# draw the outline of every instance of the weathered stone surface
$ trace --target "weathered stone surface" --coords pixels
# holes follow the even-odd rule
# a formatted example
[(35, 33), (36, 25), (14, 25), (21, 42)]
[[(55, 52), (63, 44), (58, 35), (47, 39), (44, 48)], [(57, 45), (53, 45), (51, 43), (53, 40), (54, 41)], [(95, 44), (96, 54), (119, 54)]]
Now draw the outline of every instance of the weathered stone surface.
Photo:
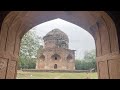
[(7, 64), (8, 60), (6, 59), (0, 58), (0, 79), (5, 79), (7, 67)]
[(67, 35), (65, 33), (58, 29), (55, 29), (51, 31), (47, 34), (46, 35), (45, 37), (44, 35), (44, 39), (43, 37), (45, 45), (42, 51), (42, 54), (41, 52), (39, 53), (38, 54), (38, 58), (36, 66), (36, 69), (41, 69), (43, 70), (46, 69), (44, 70), (48, 69), (48, 70), (52, 69), (55, 70), (53, 69), (57, 70), (55, 69), (64, 70), (74, 70), (75, 68), (75, 54), (74, 50), (72, 50), (68, 49), (69, 40)]
[(7, 74), (6, 79), (11, 79), (15, 78), (16, 68), (16, 61), (12, 60), (10, 60), (8, 64)]

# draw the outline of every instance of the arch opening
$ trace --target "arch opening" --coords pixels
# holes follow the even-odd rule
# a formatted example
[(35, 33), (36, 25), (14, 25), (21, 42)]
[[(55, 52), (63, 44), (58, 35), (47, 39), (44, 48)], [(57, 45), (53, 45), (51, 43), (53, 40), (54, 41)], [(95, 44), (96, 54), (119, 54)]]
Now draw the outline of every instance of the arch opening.
[(57, 64), (54, 64), (54, 69), (57, 69)]
[(43, 55), (41, 55), (40, 58), (41, 61), (45, 61), (45, 56)]
[(71, 57), (73, 56), (69, 54), (67, 57), (67, 59), (68, 61), (74, 59)]
[(55, 54), (51, 56), (51, 59), (54, 60), (60, 60), (61, 58), (61, 56), (57, 54)]

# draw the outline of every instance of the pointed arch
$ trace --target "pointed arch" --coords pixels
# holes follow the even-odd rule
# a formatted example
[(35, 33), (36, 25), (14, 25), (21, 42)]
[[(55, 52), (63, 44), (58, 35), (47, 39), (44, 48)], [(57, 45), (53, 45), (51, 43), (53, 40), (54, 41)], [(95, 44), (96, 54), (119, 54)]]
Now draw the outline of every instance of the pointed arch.
[(61, 56), (57, 54), (55, 54), (51, 56), (51, 59), (54, 60), (60, 60), (61, 58)]
[(67, 61), (71, 61), (73, 58), (73, 57), (70, 53), (67, 57)]
[(38, 58), (42, 61), (45, 61), (45, 57), (46, 56), (42, 55)]
[(57, 69), (57, 64), (54, 64), (54, 69)]

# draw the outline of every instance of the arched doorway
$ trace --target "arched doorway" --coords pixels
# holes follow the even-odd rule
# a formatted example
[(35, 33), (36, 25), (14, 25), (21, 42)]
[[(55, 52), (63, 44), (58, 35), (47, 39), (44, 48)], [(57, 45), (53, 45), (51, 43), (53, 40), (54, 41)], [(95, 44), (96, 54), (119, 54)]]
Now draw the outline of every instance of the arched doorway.
[(54, 64), (54, 69), (57, 69), (57, 64)]
[(1, 31), (0, 40), (1, 44), (0, 45), (0, 57), (1, 55), (0, 61), (3, 65), (4, 67), (1, 71), (0, 69), (0, 78), (16, 78), (17, 69), (17, 65), (19, 53), (20, 43), (21, 39), (25, 33), (33, 27), (39, 24), (52, 19), (60, 17), (58, 18), (60, 18), (73, 23), (85, 29), (86, 30), (94, 37), (96, 45), (96, 52), (97, 66), (99, 78), (104, 79), (120, 78), (120, 74), (118, 69), (120, 65), (119, 64), (119, 49), (117, 36), (116, 32), (116, 28), (114, 23), (110, 17), (103, 11), (12, 11), (6, 16), (2, 24)]

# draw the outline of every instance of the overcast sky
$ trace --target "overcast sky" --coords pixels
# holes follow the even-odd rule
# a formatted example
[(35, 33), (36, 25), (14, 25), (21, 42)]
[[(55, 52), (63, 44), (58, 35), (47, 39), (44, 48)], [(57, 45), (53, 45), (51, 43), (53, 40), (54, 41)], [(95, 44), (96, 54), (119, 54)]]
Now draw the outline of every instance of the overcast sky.
[(76, 59), (82, 59), (84, 55), (84, 52), (87, 50), (95, 49), (95, 43), (93, 37), (86, 31), (80, 27), (76, 25), (66, 21), (58, 18), (59, 19), (56, 19), (49, 21), (46, 22), (38, 25), (32, 29), (30, 29), (35, 31), (37, 35), (42, 37), (44, 36), (50, 31), (56, 28), (57, 28), (64, 32), (68, 35), (70, 43), (69, 41), (69, 49), (71, 49), (76, 50), (75, 55), (76, 55)]

